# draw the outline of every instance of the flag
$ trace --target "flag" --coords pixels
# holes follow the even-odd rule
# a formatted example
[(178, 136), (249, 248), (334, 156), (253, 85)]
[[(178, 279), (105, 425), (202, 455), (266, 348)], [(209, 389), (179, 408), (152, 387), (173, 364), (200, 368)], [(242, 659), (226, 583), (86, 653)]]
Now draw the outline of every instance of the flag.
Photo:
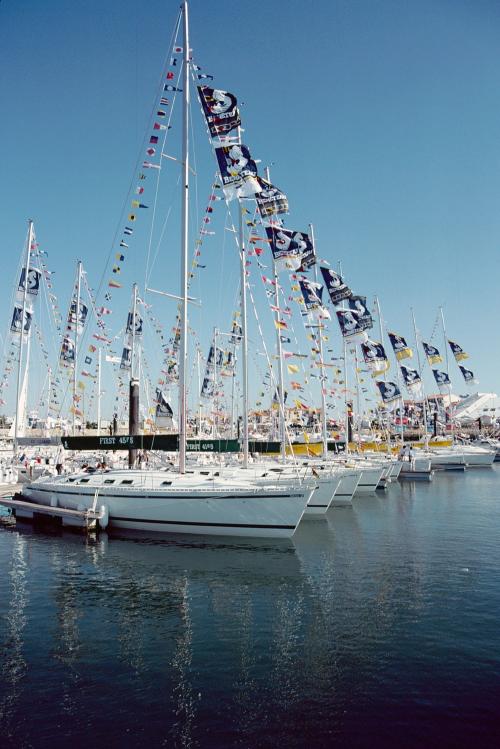
[(384, 403), (389, 403), (401, 398), (401, 392), (399, 388), (395, 383), (391, 382), (378, 381), (376, 384), (379, 390), (381, 396)]
[(124, 232), (124, 234), (129, 235), (131, 235), (133, 232), (133, 228), (129, 227), (125, 227)]
[(123, 285), (113, 280), (111, 280), (108, 282), (108, 286), (112, 288), (121, 288), (122, 286)]
[(287, 329), (287, 324), (284, 322), (275, 320), (274, 323), (276, 328), (279, 329)]
[(469, 384), (477, 384), (477, 380), (476, 380), (472, 371), (467, 369), (463, 366), (459, 364), (459, 368), (466, 383)]
[(84, 363), (88, 365), (90, 365), (92, 362), (92, 358), (90, 356), (86, 356), (84, 360)]
[(158, 142), (158, 136), (154, 135), (151, 135), (150, 138), (149, 142), (152, 144), (157, 144)]
[(237, 100), (235, 96), (228, 92), (204, 86), (198, 86), (198, 93), (211, 137), (216, 137), (222, 134), (227, 133), (241, 125), (241, 121), (237, 104)]
[(356, 314), (351, 310), (337, 310), (336, 314), (343, 337), (351, 340), (352, 341), (361, 340), (359, 341), (364, 342), (369, 338), (359, 323), (357, 314)]
[[(40, 282), (41, 274), (38, 270), (32, 268), (28, 268), (26, 288), (26, 293), (32, 295), (36, 296), (38, 294)], [(25, 286), (26, 272), (26, 267), (22, 267), (21, 275), (18, 287), (18, 291), (24, 291)]]
[(451, 382), (447, 373), (443, 371), (435, 370), (437, 369), (432, 369), (432, 370), (436, 383), (441, 391), (441, 387), (446, 390), (447, 386), (451, 386)]
[(149, 156), (153, 156), (154, 155), (156, 151), (155, 148), (151, 147), (147, 149), (146, 148), (146, 152)]
[(101, 315), (107, 315), (112, 314), (112, 310), (102, 306), (98, 308), (98, 313)]
[(199, 74), (198, 73), (197, 78), (201, 80), (204, 79), (213, 80), (214, 78), (214, 76), (209, 74)]
[(299, 371), (299, 366), (294, 364), (288, 364), (287, 367), (289, 373), (291, 374), (298, 373)]
[(430, 365), (438, 363), (443, 361), (439, 351), (436, 347), (432, 345), (422, 341), (422, 345), (425, 354)]
[(97, 349), (96, 345), (90, 344), (88, 348), (89, 352), (94, 353)]
[(358, 323), (362, 330), (373, 328), (373, 320), (366, 304), (366, 297), (357, 295), (351, 295), (348, 302), (350, 308), (357, 316)]
[(164, 97), (163, 96), (160, 100), (160, 104), (163, 106), (169, 105), (169, 103), (170, 103), (168, 99)]
[(182, 53), (183, 51), (183, 47), (181, 46), (177, 46), (172, 49), (173, 53)]
[[(155, 169), (159, 170), (161, 169), (161, 165), (152, 163), (147, 161), (144, 161), (142, 167), (143, 165), (143, 168), (151, 169)], [(131, 220), (135, 220), (135, 218)]]
[(417, 370), (409, 368), (403, 365), (400, 366), (400, 367), (404, 382), (406, 386), (410, 391), (416, 387), (420, 387), (421, 383), (421, 378)]
[(155, 130), (166, 131), (164, 130), (170, 129), (170, 126), (165, 125), (158, 123), (154, 123), (153, 128)]
[(169, 84), (165, 84), (164, 87), (163, 91), (178, 92), (182, 92), (182, 89), (178, 88), (175, 86)]
[[(130, 246), (122, 240), (119, 245), (121, 247), (127, 248)], [(117, 258), (123, 261), (124, 259), (124, 255), (117, 255)]]
[(460, 345), (455, 342), (451, 340), (448, 340), (451, 350), (457, 362), (459, 362), (469, 358), (469, 355), (462, 349)]
[(269, 182), (260, 177), (256, 177), (262, 190), (256, 196), (256, 200), (259, 211), (262, 218), (269, 216), (288, 212), (289, 206), (287, 196), (278, 188), (274, 186)]
[(136, 215), (134, 214), (129, 214), (128, 219), (130, 220), (128, 221), (134, 222), (136, 219)]
[[(156, 112), (156, 116), (161, 117), (166, 117), (166, 112), (163, 110), (159, 110)], [(154, 128), (157, 129), (159, 128)], [(156, 123), (155, 124), (156, 126)]]
[(314, 248), (308, 234), (300, 232), (284, 229), (280, 227), (266, 227), (266, 232), (273, 256), (274, 260), (276, 261), (278, 270), (304, 270), (315, 263)]
[(239, 144), (221, 147), (215, 149), (223, 184), (224, 193), (227, 200), (232, 200), (238, 198), (252, 197), (261, 190), (257, 178), (257, 168), (255, 163), (252, 159), (249, 151), (246, 146)]
[[(176, 66), (177, 64), (177, 58), (175, 57), (171, 57), (170, 60), (170, 66)], [(171, 74), (173, 78), (173, 74), (169, 73), (167, 73), (167, 79)]]
[(401, 336), (395, 333), (389, 332), (388, 334), (395, 356), (398, 361), (407, 358), (411, 358), (413, 355), (413, 350), (407, 346), (406, 340)]

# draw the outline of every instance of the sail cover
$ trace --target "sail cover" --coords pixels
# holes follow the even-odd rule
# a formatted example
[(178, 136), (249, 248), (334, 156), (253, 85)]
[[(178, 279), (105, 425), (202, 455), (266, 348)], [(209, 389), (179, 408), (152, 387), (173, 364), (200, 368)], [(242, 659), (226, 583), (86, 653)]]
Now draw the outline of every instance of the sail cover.
[(261, 191), (261, 187), (257, 179), (257, 168), (255, 163), (252, 159), (248, 148), (241, 144), (232, 144), (234, 145), (221, 147), (215, 149), (222, 180), (224, 193), (227, 200), (252, 197)]
[(198, 86), (198, 91), (203, 110), (211, 136), (214, 137), (227, 133), (241, 125), (241, 121), (237, 104), (237, 100), (235, 96), (228, 92), (218, 89), (211, 88), (207, 86)]

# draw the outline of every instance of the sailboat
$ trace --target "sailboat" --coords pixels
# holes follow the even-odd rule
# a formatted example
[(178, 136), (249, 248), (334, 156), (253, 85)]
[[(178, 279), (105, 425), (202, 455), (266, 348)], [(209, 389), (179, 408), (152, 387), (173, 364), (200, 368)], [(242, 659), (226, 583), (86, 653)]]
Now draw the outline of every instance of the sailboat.
[[(26, 486), (12, 505), (18, 517), (32, 517), (40, 512), (51, 513), (62, 518), (62, 523), (80, 525), (90, 518), (102, 528), (107, 527), (152, 532), (165, 532), (262, 537), (290, 537), (296, 530), (307, 504), (316, 488), (314, 477), (269, 472), (258, 479), (248, 464), (248, 407), (246, 398), (248, 386), (247, 359), (245, 250), (242, 230), (240, 230), (242, 321), (243, 397), (243, 466), (217, 471), (205, 471), (200, 467), (189, 470), (186, 464), (187, 410), (188, 262), (189, 150), (188, 146), (191, 61), (188, 16), (188, 4), (185, 0), (181, 6), (183, 34), (182, 59), (182, 89), (169, 84), (163, 89), (181, 91), (183, 95), (183, 142), (181, 187), (182, 203), (181, 230), (181, 269), (179, 329), (179, 449), (178, 472), (167, 470), (140, 471), (134, 468), (42, 478)], [(236, 149), (244, 162), (244, 147), (239, 145)]]

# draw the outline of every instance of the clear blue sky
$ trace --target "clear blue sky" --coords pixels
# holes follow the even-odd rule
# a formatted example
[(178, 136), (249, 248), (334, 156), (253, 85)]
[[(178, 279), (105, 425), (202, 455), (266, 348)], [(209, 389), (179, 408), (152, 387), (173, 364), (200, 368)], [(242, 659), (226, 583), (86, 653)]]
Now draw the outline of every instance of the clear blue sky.
[[(272, 166), (272, 179), (288, 194), (291, 210), (287, 226), (304, 230), (313, 222), (320, 256), (342, 263), (355, 292), (380, 297), (387, 325), (410, 338), (410, 306), (414, 306), (424, 338), (431, 334), (439, 304), (445, 308), (448, 332), (472, 355), (466, 364), (478, 374), (481, 391), (498, 391), (498, 321), (500, 317), (498, 254), (500, 242), (500, 5), (486, 0), (374, 0), (266, 3), (192, 0), (191, 39), (195, 61), (215, 77), (216, 86), (234, 92), (242, 103), (245, 139), (255, 157)], [(149, 120), (178, 7), (177, 2), (101, 2), (69, 3), (62, 0), (3, 0), (0, 4), (0, 44), (2, 50), (0, 144), (0, 244), (3, 270), (0, 310), (2, 336), (10, 321), (10, 299), (28, 216), (34, 218), (41, 246), (49, 252), (48, 266), (56, 272), (54, 284), (63, 311), (67, 306), (76, 258), (83, 260), (95, 289), (103, 273), (116, 230), (123, 226), (122, 211)], [(204, 249), (205, 270), (199, 290), (205, 301), (204, 311), (192, 315), (204, 347), (213, 324), (225, 328), (234, 302), (238, 271), (221, 227)], [(113, 297), (113, 332), (122, 327), (131, 282), (144, 280), (145, 238), (130, 250), (120, 279), (125, 287)], [(203, 211), (214, 168), (196, 106), (193, 110), (199, 163), (199, 206)], [(155, 284), (175, 293), (178, 287), (177, 232), (173, 233), (155, 269)], [(169, 330), (173, 322), (174, 306), (160, 301), (155, 312)], [(458, 392), (466, 392), (453, 361), (450, 366)]]

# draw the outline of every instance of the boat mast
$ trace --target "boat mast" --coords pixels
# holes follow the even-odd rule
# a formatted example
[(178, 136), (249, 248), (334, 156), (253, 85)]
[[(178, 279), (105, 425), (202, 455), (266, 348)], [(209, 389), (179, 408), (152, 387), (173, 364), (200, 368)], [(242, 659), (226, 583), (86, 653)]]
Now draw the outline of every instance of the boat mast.
[[(375, 296), (375, 304), (377, 312), (379, 324), (379, 330), (380, 342), (385, 351), (384, 340), (384, 329), (380, 304), (378, 296)], [(389, 455), (391, 451), (391, 442), (389, 414), (386, 410), (386, 418), (387, 450)], [(402, 422), (404, 406), (404, 402), (402, 398), (402, 405), (400, 409), (401, 426), (402, 428)], [(396, 363), (396, 375), (398, 379), (398, 388), (399, 386), (399, 382), (398, 363)], [(385, 370), (383, 374), (383, 381), (386, 382), (387, 378), (387, 370)], [(379, 413), (381, 416), (382, 412), (379, 408)]]
[(189, 82), (189, 65), (190, 55), (189, 44), (188, 1), (184, 0), (182, 5), (183, 11), (184, 52), (183, 67), (183, 117), (182, 128), (183, 136), (182, 159), (182, 212), (181, 221), (182, 225), (181, 244), (180, 317), (180, 348), (179, 371), (179, 470), (181, 474), (185, 473), (186, 461), (186, 437), (187, 425), (186, 410), (187, 406), (186, 399), (187, 343), (188, 324), (187, 315), (188, 290), (187, 285), (188, 250), (189, 232), (188, 222), (189, 196), (189, 103), (190, 99)]
[(130, 381), (136, 380), (135, 373), (135, 361), (136, 357), (135, 353), (136, 329), (137, 303), (137, 283), (133, 283), (133, 288), (132, 318), (131, 332), (132, 336), (131, 349), (131, 353), (130, 372), (129, 377)]
[(82, 263), (79, 259), (77, 262), (77, 279), (76, 283), (77, 289), (75, 304), (74, 333), (74, 348), (73, 371), (73, 437), (76, 433), (76, 400), (77, 378), (77, 367), (78, 345), (78, 331), (80, 306), (81, 286), (81, 275)]
[[(318, 319), (319, 345), (319, 353), (321, 365), (320, 369), (321, 371), (320, 379), (321, 393), (322, 415), (322, 420), (323, 460), (327, 460), (328, 444), (327, 422), (325, 384), (327, 378), (326, 369), (323, 365), (324, 364), (323, 351), (323, 340), (322, 331), (324, 327)], [(312, 224), (309, 224), (310, 232), (313, 248), (315, 248), (314, 228)], [(318, 267), (316, 262), (314, 268), (314, 274), (315, 282), (318, 283)]]
[(411, 308), (412, 319), (413, 323), (415, 341), (415, 345), (417, 353), (417, 358), (419, 373), (421, 378), (422, 386), (422, 402), (423, 406), (424, 426), (424, 444), (427, 449), (428, 447), (428, 443), (427, 420), (428, 416), (427, 409), (427, 404), (424, 386), (423, 383), (423, 374), (421, 364), (419, 345), (417, 330), (414, 312), (413, 308)]
[(243, 445), (243, 468), (248, 468), (249, 447), (248, 444), (248, 356), (247, 333), (247, 296), (246, 273), (246, 254), (243, 223), (243, 218), (241, 200), (239, 200), (239, 241), (241, 265), (241, 278), (240, 282), (241, 290), (241, 332), (242, 354), (242, 385), (243, 407), (243, 433), (242, 437)]
[[(276, 308), (275, 313), (276, 339), (276, 349), (278, 364), (278, 385), (277, 390), (279, 413), (279, 430), (280, 452), (282, 462), (286, 462), (286, 434), (285, 411), (284, 386), (283, 358), (282, 353), (281, 328), (280, 326), (281, 320), (280, 310), (279, 287), (278, 275), (276, 261), (273, 256), (273, 278), (275, 287), (274, 304)], [(267, 182), (270, 182), (270, 169), (266, 166), (265, 173)]]
[(100, 431), (101, 415), (101, 347), (99, 347), (98, 352), (97, 375), (97, 435)]
[(22, 311), (20, 329), (20, 337), (18, 361), (18, 367), (16, 393), (16, 406), (14, 430), (14, 442), (13, 444), (14, 456), (17, 452), (17, 446), (19, 426), (20, 397), (21, 381), (22, 358), (23, 350), (23, 339), (26, 311), (28, 276), (28, 272), (30, 260), (30, 252), (33, 235), (33, 222), (30, 218), (28, 221), (28, 235), (26, 247), (24, 283)]
[[(443, 343), (445, 351), (446, 372), (449, 379), (449, 365), (448, 346), (448, 342), (446, 332), (444, 316), (443, 308), (444, 307), (440, 306), (440, 314), (442, 326), (443, 339)], [(450, 421), (452, 438), (454, 441), (454, 424), (453, 417), (452, 392), (451, 383), (448, 387), (449, 393), (449, 407)]]

